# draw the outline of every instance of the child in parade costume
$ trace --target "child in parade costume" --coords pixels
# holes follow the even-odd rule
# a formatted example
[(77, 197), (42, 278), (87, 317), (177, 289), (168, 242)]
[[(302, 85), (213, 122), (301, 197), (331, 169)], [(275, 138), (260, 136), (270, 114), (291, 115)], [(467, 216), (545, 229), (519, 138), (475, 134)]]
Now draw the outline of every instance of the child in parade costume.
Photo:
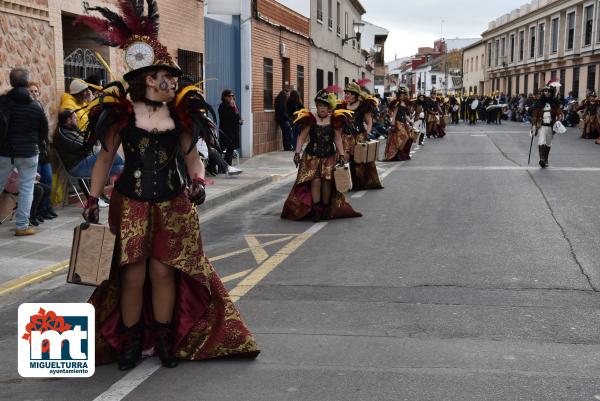
[[(294, 124), (298, 124), (303, 128), (297, 140), (294, 162), (299, 168), (297, 179), (284, 205), (281, 217), (286, 219), (300, 220), (312, 213), (313, 222), (334, 218), (361, 217), (360, 213), (356, 212), (345, 199), (344, 195), (336, 190), (333, 174), (336, 164), (336, 150), (338, 155), (337, 160), (337, 166), (343, 165), (348, 158), (344, 151), (344, 146), (342, 142), (341, 130), (346, 121), (353, 113), (347, 110), (339, 109), (332, 112), (336, 105), (335, 95), (329, 94), (324, 90), (320, 90), (314, 100), (318, 108), (316, 116), (306, 109), (301, 110), (295, 113)], [(303, 145), (308, 137), (309, 142), (301, 158), (300, 154)]]
[(408, 98), (408, 88), (402, 86), (397, 93), (397, 98), (390, 103), (389, 112), (390, 118), (393, 123), (388, 135), (384, 160), (387, 161), (399, 161), (410, 160), (410, 151), (413, 141), (410, 135), (412, 128), (410, 124), (410, 116), (412, 112), (412, 105)]
[[(109, 282), (95, 290), (90, 299), (96, 310), (96, 357), (99, 364), (118, 360), (119, 369), (126, 370), (135, 367), (143, 351), (155, 350), (164, 367), (176, 367), (178, 359), (199, 360), (237, 355), (255, 358), (260, 350), (222, 283), (203, 251), (198, 214), (195, 206), (205, 200), (204, 169), (194, 144), (205, 131), (208, 123), (194, 99), (201, 95), (197, 87), (192, 86), (181, 89), (176, 97), (177, 77), (183, 73), (171, 58), (166, 48), (158, 42), (158, 13), (155, 0), (147, 0), (148, 15), (144, 15), (143, 1), (119, 0), (120, 15), (105, 8), (88, 8), (102, 14), (106, 19), (88, 16), (79, 17), (78, 21), (98, 30), (106, 44), (124, 49), (127, 65), (130, 70), (123, 76), (128, 85), (127, 93), (119, 82), (111, 84), (112, 90), (103, 92), (90, 106), (88, 137), (90, 143), (100, 140), (102, 148), (92, 173), (91, 193), (82, 214), (88, 222), (97, 223), (99, 219), (98, 196), (101, 192), (116, 151), (122, 145), (125, 156), (124, 170), (115, 185), (109, 211), (109, 224), (118, 234)], [(190, 180), (183, 181), (177, 159), (183, 159)]]
[(581, 105), (579, 110), (583, 110), (583, 124), (581, 138), (588, 139), (595, 139), (600, 137), (600, 122), (599, 113), (600, 103), (597, 99), (595, 91), (591, 91)]
[(375, 162), (365, 163), (355, 163), (354, 158), (354, 150), (357, 143), (367, 141), (372, 128), (373, 120), (373, 114), (378, 106), (375, 97), (364, 95), (359, 84), (355, 82), (351, 82), (344, 88), (345, 98), (345, 102), (338, 105), (338, 108), (343, 108), (352, 111), (353, 115), (348, 124), (344, 125), (342, 138), (344, 149), (349, 156), (350, 165), (352, 176), (353, 190), (378, 189), (382, 189)]

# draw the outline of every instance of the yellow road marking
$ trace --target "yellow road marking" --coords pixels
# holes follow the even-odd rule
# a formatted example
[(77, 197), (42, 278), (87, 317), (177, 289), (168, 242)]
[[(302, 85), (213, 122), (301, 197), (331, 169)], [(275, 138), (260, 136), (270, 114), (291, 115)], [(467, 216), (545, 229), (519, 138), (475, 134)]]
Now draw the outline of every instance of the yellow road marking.
[[(224, 254), (208, 258), (212, 262), (220, 260), (241, 254), (251, 251), (251, 248), (244, 248), (239, 250), (234, 251)], [(286, 235), (286, 237), (271, 241), (262, 244), (261, 246), (263, 247), (279, 243), (288, 241), (293, 238), (296, 234), (291, 235), (289, 234), (280, 234), (282, 235)], [(262, 236), (260, 235), (252, 235), (255, 237)], [(271, 236), (273, 235), (268, 235)]]
[(60, 262), (50, 266), (42, 270), (34, 272), (6, 282), (0, 286), (0, 296), (4, 295), (8, 293), (33, 283), (49, 277), (61, 272), (67, 270), (69, 263), (68, 259), (67, 261)]
[(248, 269), (243, 271), (226, 276), (222, 278), (221, 279), (222, 282), (225, 283), (232, 281), (239, 278), (243, 277), (252, 271), (252, 269)]
[(296, 236), (297, 237), (287, 244), (280, 250), (270, 257), (229, 292), (231, 298), (233, 302), (237, 301), (254, 287), (270, 273), (280, 264), (284, 261), (313, 235), (325, 226), (328, 223), (324, 222), (315, 224), (303, 233)]
[(251, 251), (257, 263), (260, 264), (266, 260), (269, 256), (263, 247), (260, 243), (255, 236), (245, 235), (245, 239), (250, 248), (250, 252)]

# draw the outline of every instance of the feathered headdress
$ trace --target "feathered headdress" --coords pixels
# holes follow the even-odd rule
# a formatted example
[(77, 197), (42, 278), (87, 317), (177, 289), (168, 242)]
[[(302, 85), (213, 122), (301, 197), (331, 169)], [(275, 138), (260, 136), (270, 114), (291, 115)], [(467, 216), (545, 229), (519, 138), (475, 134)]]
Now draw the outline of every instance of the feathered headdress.
[(143, 2), (132, 0), (118, 0), (120, 15), (106, 7), (91, 7), (86, 9), (90, 11), (98, 11), (104, 18), (89, 16), (79, 16), (74, 23), (82, 23), (88, 26), (100, 34), (101, 38), (96, 40), (101, 44), (113, 47), (118, 47), (125, 50), (125, 61), (130, 70), (123, 77), (128, 80), (138, 73), (154, 69), (162, 68), (168, 70), (175, 76), (180, 76), (182, 71), (169, 54), (167, 48), (158, 41), (159, 23), (158, 9), (156, 0), (146, 0), (147, 6), (147, 12), (145, 16)]

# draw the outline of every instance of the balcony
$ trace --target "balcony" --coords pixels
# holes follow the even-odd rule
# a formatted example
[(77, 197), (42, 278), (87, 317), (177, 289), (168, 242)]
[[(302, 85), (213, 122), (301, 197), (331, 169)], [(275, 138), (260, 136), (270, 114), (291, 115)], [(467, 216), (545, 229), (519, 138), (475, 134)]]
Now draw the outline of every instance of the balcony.
[(317, 10), (317, 21), (321, 23), (323, 22), (323, 11), (321, 10)]
[(330, 18), (328, 20), (328, 26), (329, 30), (333, 31), (333, 20), (334, 19)]

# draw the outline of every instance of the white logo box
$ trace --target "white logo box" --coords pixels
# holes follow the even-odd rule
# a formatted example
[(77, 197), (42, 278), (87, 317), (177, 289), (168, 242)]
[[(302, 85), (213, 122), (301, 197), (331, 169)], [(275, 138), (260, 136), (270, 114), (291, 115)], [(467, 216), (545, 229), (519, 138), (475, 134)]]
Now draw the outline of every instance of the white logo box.
[(18, 373), (23, 377), (91, 377), (95, 370), (95, 310), (92, 304), (85, 303), (24, 303), (18, 307)]

